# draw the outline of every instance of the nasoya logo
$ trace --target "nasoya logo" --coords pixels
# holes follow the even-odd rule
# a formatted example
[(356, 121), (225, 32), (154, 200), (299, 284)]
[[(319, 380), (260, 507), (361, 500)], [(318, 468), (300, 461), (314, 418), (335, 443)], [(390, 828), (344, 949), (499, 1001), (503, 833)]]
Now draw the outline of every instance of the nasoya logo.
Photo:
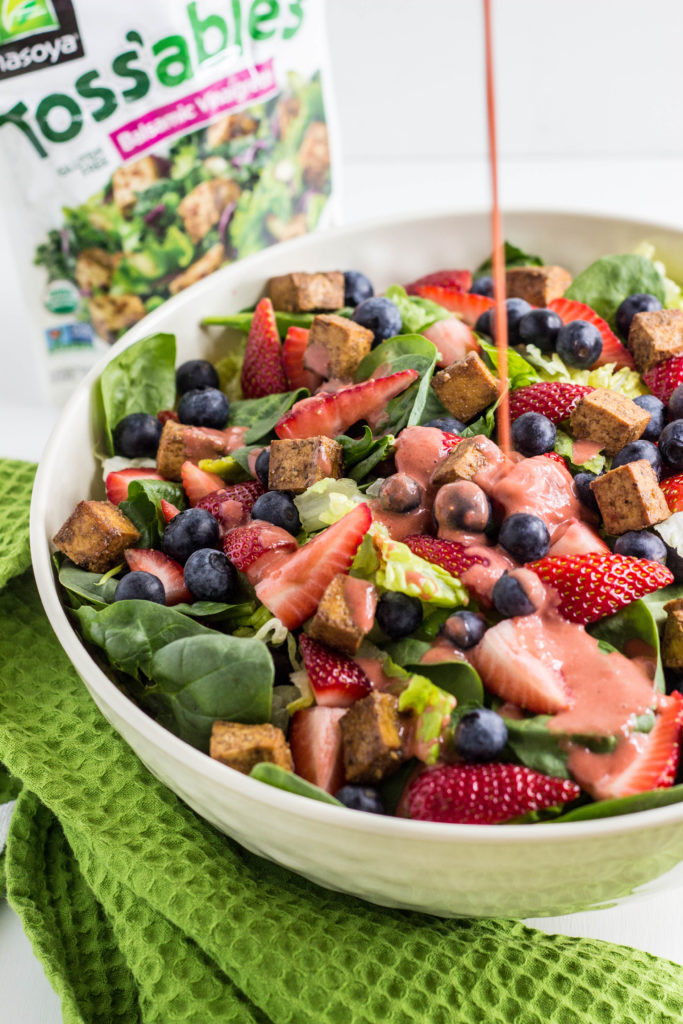
[(84, 53), (71, 0), (0, 0), (0, 79), (12, 77), (81, 57)]

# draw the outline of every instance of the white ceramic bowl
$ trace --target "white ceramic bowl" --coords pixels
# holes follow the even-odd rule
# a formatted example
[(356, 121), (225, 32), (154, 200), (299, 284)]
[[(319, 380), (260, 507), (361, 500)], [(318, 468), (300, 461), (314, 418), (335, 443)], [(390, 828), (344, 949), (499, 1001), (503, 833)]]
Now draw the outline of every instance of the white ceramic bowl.
[[(563, 825), (507, 826), (465, 826), (415, 822), (354, 812), (279, 791), (219, 764), (164, 730), (124, 696), (91, 659), (61, 607), (50, 563), (51, 538), (80, 499), (103, 494), (102, 480), (93, 453), (90, 408), (90, 387), (108, 359), (126, 346), (152, 332), (164, 330), (177, 334), (179, 362), (196, 356), (216, 357), (228, 339), (200, 329), (200, 318), (237, 311), (257, 299), (267, 277), (283, 272), (355, 267), (366, 272), (380, 289), (444, 266), (475, 266), (489, 251), (488, 215), (467, 213), (398, 220), (346, 228), (281, 245), (226, 268), (177, 296), (132, 329), (83, 381), (65, 409), (45, 451), (35, 483), (31, 525), (33, 565), (42, 601), (55, 633), (101, 711), (153, 773), (209, 822), (248, 848), (321, 884), (381, 904), (449, 915), (522, 917), (559, 914), (613, 903), (632, 894), (683, 882), (683, 804), (615, 818)], [(683, 278), (683, 234), (654, 224), (584, 215), (518, 212), (505, 216), (505, 235), (524, 248), (577, 271), (602, 254), (627, 251), (645, 238), (654, 243), (673, 274)]]

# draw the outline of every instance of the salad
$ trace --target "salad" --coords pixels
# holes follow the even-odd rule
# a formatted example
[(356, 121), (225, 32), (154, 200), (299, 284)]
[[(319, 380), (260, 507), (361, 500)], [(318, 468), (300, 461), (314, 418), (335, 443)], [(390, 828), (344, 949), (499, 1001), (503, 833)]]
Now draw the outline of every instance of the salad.
[(497, 443), (502, 400), (489, 260), (476, 270), (442, 270), (375, 295), (372, 282), (358, 271), (285, 274), (269, 280), (255, 308), (204, 322), (241, 338), (216, 365), (197, 358), (176, 367), (175, 338), (161, 333), (132, 344), (108, 363), (95, 387), (106, 500), (84, 498), (54, 537), (56, 570), (68, 613), (94, 657), (119, 687), (161, 724), (223, 764), (283, 789), (362, 811), (453, 823), (563, 822), (626, 813), (683, 800), (683, 785), (676, 783), (683, 725), (683, 696), (677, 689), (683, 662), (683, 301), (650, 248), (603, 257), (573, 277), (506, 243), (510, 452)]

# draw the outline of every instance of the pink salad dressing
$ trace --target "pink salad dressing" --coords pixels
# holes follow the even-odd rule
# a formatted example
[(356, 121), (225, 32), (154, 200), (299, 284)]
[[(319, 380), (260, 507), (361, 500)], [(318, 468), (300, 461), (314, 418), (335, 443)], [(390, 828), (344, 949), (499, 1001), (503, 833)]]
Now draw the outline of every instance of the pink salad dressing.
[(480, 347), (470, 327), (456, 317), (451, 317), (446, 319), (438, 321), (421, 333), (436, 346), (439, 353), (438, 365), (443, 368), (455, 362), (464, 359), (470, 351), (480, 352)]
[(594, 442), (586, 440), (574, 440), (572, 443), (572, 461), (575, 466), (579, 466), (598, 455), (602, 450), (602, 446)]
[(350, 616), (353, 622), (364, 634), (369, 632), (373, 626), (377, 599), (377, 595), (374, 585), (370, 582), (350, 576), (345, 576), (343, 586), (343, 596)]
[(183, 432), (183, 441), (186, 459), (197, 462), (202, 459), (215, 457), (222, 454), (227, 454), (245, 445), (244, 439), (249, 428), (240, 426), (232, 427), (222, 430), (203, 427), (185, 426)]
[(599, 754), (577, 744), (570, 744), (568, 762), (569, 769), (576, 780), (594, 799), (608, 799), (619, 794), (614, 791), (613, 782), (622, 775), (644, 749), (648, 741), (648, 733), (637, 732), (620, 740), (615, 750), (609, 753)]
[(328, 377), (330, 368), (329, 359), (329, 352), (324, 346), (319, 343), (309, 343), (305, 350), (304, 357), (304, 364), (305, 368), (324, 378)]

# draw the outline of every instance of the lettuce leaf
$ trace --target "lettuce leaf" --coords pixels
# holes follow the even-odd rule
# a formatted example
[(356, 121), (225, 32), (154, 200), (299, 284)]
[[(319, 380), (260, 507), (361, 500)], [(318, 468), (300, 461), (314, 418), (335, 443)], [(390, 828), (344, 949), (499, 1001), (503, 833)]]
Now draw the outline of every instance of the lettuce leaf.
[(677, 283), (667, 276), (666, 267), (664, 263), (656, 258), (656, 253), (655, 246), (647, 241), (643, 241), (633, 249), (634, 254), (639, 255), (651, 260), (664, 281), (665, 296), (665, 300), (664, 304), (666, 308), (683, 308), (683, 293), (680, 286)]
[(326, 478), (315, 483), (300, 495), (295, 496), (294, 501), (299, 512), (302, 528), (309, 535), (335, 523), (354, 508), (359, 503), (363, 501), (364, 497), (355, 480), (344, 478), (338, 479)]
[[(529, 254), (505, 240), (504, 247), (504, 261), (506, 269), (521, 266), (542, 266), (544, 261), (538, 256)], [(474, 272), (473, 277), (476, 278), (482, 275), (491, 274), (493, 269), (492, 256), (489, 256)]]
[(402, 333), (409, 334), (418, 334), (429, 327), (437, 321), (451, 318), (453, 314), (443, 307), (432, 301), (418, 296), (409, 296), (401, 285), (392, 285), (385, 291), (385, 297), (393, 302), (398, 308), (402, 318)]
[(631, 399), (649, 393), (638, 372), (627, 367), (615, 369), (615, 364), (606, 364), (591, 370), (568, 367), (557, 353), (544, 354), (536, 346), (527, 345), (525, 351), (526, 359), (538, 372), (540, 379), (550, 381), (570, 382), (578, 384), (586, 384), (616, 391)]
[(576, 463), (573, 458), (574, 452), (574, 439), (558, 428), (556, 432), (556, 438), (554, 450), (568, 460), (570, 464), (570, 468), (579, 471), (588, 471), (599, 475), (605, 467), (606, 461), (606, 456), (600, 453), (582, 463)]
[[(508, 348), (508, 379), (512, 390), (531, 384), (539, 382), (541, 378), (534, 366), (513, 349)], [(482, 336), (477, 335), (479, 343), (494, 371), (498, 372), (499, 354), (496, 345), (486, 341)]]
[(432, 564), (416, 555), (403, 543), (392, 539), (383, 524), (373, 522), (353, 562), (352, 574), (373, 581), (379, 589), (403, 593), (418, 598), (426, 603), (444, 607), (456, 607), (468, 604), (468, 594), (460, 580), (452, 576), (440, 567)]
[(415, 737), (419, 745), (417, 756), (427, 764), (435, 764), (440, 752), (439, 739), (444, 728), (449, 724), (451, 714), (456, 704), (456, 699), (450, 694), (436, 686), (426, 677), (419, 675), (412, 675), (409, 683), (399, 696), (398, 708), (400, 712), (409, 712), (416, 718)]

